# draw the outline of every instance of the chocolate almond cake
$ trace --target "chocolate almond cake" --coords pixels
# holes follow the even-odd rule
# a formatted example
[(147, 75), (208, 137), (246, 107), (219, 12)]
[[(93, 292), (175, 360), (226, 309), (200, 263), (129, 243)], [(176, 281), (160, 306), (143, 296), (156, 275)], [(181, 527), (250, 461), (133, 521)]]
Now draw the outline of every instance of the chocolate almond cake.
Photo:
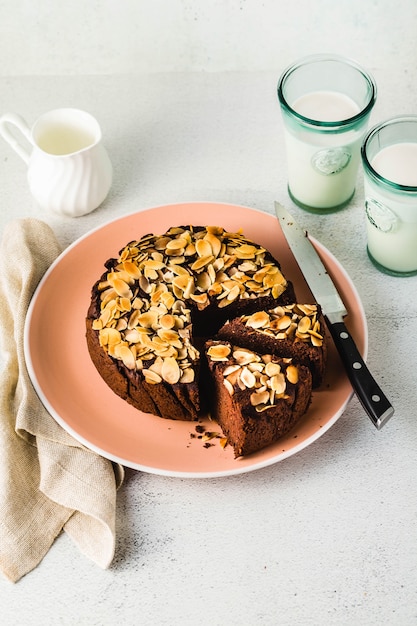
[(212, 404), (211, 409), (213, 418), (219, 423), (229, 443), (233, 448), (236, 457), (253, 453), (276, 441), (288, 432), (306, 411), (311, 400), (312, 378), (310, 370), (305, 365), (294, 365), (291, 359), (283, 359), (270, 354), (258, 353), (252, 350), (233, 345), (226, 341), (207, 341), (206, 348), (208, 365), (213, 378)]
[(295, 298), (293, 287), (282, 274), (279, 264), (266, 249), (238, 233), (230, 233), (220, 227), (182, 226), (170, 228), (162, 235), (149, 234), (127, 244), (118, 255), (105, 263), (106, 270), (93, 287), (86, 322), (88, 347), (92, 360), (101, 376), (114, 392), (141, 411), (172, 419), (196, 420), (205, 408), (200, 382), (200, 351), (205, 339), (213, 336), (226, 320), (261, 309), (292, 302)]
[(118, 395), (139, 410), (169, 419), (196, 420), (210, 409), (213, 418), (217, 420), (237, 456), (249, 454), (268, 445), (284, 435), (306, 411), (310, 401), (312, 384), (319, 385), (322, 380), (326, 361), (326, 345), (320, 306), (295, 304), (296, 298), (292, 284), (283, 276), (279, 262), (262, 246), (249, 240), (241, 233), (234, 233), (217, 226), (180, 226), (169, 228), (163, 235), (149, 234), (128, 243), (115, 258), (110, 258), (105, 264), (105, 270), (93, 286), (86, 321), (86, 339), (92, 361), (107, 385)]

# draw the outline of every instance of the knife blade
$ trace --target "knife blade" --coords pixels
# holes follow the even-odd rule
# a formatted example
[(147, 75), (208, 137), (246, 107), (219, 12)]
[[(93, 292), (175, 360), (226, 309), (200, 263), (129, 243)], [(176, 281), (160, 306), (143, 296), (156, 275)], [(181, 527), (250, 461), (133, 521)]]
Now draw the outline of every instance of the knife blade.
[(321, 307), (327, 325), (354, 391), (375, 427), (379, 430), (387, 423), (394, 413), (394, 409), (367, 367), (351, 335), (344, 322), (347, 311), (338, 291), (308, 236), (307, 232), (300, 227), (289, 212), (279, 203), (275, 201), (275, 211), (283, 233), (306, 281), (316, 301)]

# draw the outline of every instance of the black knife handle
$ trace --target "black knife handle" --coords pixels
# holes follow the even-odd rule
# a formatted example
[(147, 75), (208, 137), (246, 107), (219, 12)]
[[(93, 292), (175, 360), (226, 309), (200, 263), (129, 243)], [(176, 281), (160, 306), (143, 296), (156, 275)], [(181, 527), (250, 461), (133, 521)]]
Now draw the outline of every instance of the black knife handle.
[(394, 409), (374, 379), (363, 360), (353, 339), (343, 322), (337, 322), (333, 323), (327, 323), (334, 342), (344, 365), (348, 376), (354, 390), (368, 415), (375, 426), (379, 430), (383, 427), (394, 413)]

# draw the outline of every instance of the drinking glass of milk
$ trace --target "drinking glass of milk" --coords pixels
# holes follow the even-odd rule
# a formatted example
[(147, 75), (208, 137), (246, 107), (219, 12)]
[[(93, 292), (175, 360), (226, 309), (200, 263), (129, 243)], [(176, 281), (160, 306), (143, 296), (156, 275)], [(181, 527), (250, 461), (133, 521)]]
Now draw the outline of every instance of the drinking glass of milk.
[(365, 206), (367, 229), (367, 248), (370, 259), (379, 270), (395, 276), (409, 276), (417, 274), (417, 114), (392, 118), (377, 125), (366, 134), (361, 150), (364, 173)]
[(320, 54), (304, 58), (291, 65), (282, 74), (278, 83), (278, 97), (283, 118), (288, 172), (288, 191), (291, 198), (301, 208), (317, 213), (328, 213), (336, 211), (347, 205), (354, 194), (360, 159), (360, 148), (376, 98), (376, 85), (373, 77), (353, 61), (339, 56)]

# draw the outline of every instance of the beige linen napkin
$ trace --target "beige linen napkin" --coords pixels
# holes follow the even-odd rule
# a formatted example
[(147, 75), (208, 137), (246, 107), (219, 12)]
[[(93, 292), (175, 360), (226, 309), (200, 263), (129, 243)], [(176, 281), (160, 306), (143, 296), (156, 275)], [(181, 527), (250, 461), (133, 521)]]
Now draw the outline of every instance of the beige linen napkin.
[(123, 469), (84, 447), (59, 426), (42, 405), (33, 388), (25, 366), (23, 343), (24, 323), (28, 305), (39, 280), (61, 251), (51, 228), (41, 221), (29, 218), (11, 222), (6, 226), (0, 246), (0, 341), (5, 362), (0, 381), (0, 570), (9, 581), (15, 582), (39, 564), (62, 529), (69, 535), (83, 553), (103, 568), (108, 567), (114, 557), (116, 492), (123, 480)]

